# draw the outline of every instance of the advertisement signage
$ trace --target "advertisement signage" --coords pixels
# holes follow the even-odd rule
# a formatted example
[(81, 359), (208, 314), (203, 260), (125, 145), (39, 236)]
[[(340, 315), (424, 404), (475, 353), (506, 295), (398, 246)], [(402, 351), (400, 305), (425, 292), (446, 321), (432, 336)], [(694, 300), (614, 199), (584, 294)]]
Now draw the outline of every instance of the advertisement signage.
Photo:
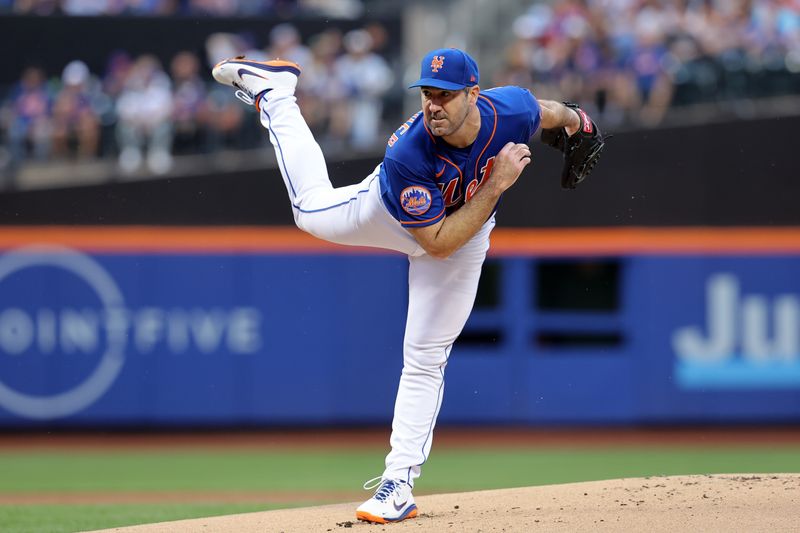
[[(250, 236), (241, 238), (236, 250), (93, 250), (62, 244), (9, 246), (0, 253), (0, 426), (217, 426), (351, 424), (384, 423), (390, 419), (402, 361), (403, 332), (406, 318), (408, 261), (404, 256), (362, 250), (348, 254), (306, 249), (250, 250)], [(559, 254), (502, 253), (504, 236), (498, 232), (499, 253), (490, 258), (491, 272), (475, 309), (448, 362), (441, 423), (700, 423), (800, 421), (800, 253), (762, 253), (757, 256), (692, 252), (598, 254), (590, 257), (563, 253), (563, 240), (551, 239)], [(564, 280), (571, 300), (592, 290), (601, 290), (606, 307), (561, 308), (554, 289), (543, 300), (540, 271), (552, 276), (572, 261), (574, 276), (588, 270), (599, 256), (606, 266), (602, 284), (581, 290), (581, 279)], [(280, 246), (296, 246), (296, 241), (283, 234)], [(173, 242), (189, 242), (182, 233)]]

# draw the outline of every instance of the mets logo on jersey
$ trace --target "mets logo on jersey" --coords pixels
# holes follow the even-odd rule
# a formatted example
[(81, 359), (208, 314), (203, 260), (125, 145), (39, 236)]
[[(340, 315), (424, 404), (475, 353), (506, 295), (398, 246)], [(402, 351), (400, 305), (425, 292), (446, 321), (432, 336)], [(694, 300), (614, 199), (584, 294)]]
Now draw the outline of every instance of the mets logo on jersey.
[(434, 56), (430, 65), (432, 72), (436, 73), (440, 70), (439, 69), (443, 68), (443, 64), (445, 57), (443, 56)]
[(400, 195), (400, 203), (403, 209), (409, 214), (413, 216), (421, 215), (428, 211), (432, 203), (431, 193), (424, 187), (420, 186), (411, 186), (404, 189)]

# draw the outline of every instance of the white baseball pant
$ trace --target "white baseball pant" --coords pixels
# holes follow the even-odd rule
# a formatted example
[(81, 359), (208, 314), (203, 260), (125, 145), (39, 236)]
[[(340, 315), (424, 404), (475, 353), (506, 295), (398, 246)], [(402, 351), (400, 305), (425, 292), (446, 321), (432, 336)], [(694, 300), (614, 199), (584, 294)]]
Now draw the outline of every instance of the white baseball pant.
[(442, 401), (444, 385), (444, 371), (454, 342), (461, 332), (472, 309), (482, 265), (489, 247), (489, 236), (495, 224), (493, 216), (471, 240), (444, 261), (429, 256), (408, 231), (386, 210), (380, 195), (379, 166), (359, 184), (336, 188), (331, 184), (323, 154), (302, 116), (294, 96), (276, 88), (262, 102), (260, 121), (269, 133), (292, 205), (295, 222), (299, 228), (323, 240), (342, 244), (383, 248), (405, 253), (409, 258), (409, 304), (403, 351), (404, 363), (396, 398), (390, 443), (391, 450), (386, 459), (383, 479), (402, 479), (413, 485), (430, 453), (433, 432)]

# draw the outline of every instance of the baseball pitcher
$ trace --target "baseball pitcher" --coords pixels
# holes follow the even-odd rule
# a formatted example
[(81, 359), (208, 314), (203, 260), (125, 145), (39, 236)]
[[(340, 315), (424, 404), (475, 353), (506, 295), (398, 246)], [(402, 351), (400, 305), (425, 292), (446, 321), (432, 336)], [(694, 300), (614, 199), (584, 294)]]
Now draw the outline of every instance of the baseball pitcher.
[(585, 112), (574, 105), (536, 99), (528, 89), (509, 86), (480, 91), (478, 65), (465, 51), (453, 48), (434, 50), (422, 59), (420, 79), (411, 86), (420, 88), (421, 110), (402, 124), (388, 140), (383, 161), (360, 183), (335, 189), (330, 182), (323, 154), (302, 116), (293, 96), (301, 67), (288, 61), (257, 62), (240, 57), (219, 62), (212, 71), (217, 82), (235, 87), (237, 97), (256, 108), (273, 144), (298, 227), (319, 238), (341, 244), (386, 248), (406, 254), (409, 259), (409, 305), (403, 349), (404, 364), (396, 399), (389, 452), (382, 475), (365, 483), (364, 489), (375, 489), (374, 495), (355, 510), (358, 519), (373, 522), (394, 522), (418, 516), (412, 490), (431, 449), (434, 428), (443, 397), (444, 373), (454, 343), (470, 315), (500, 196), (513, 185), (532, 158), (528, 142), (539, 128), (543, 129), (542, 141), (565, 153), (561, 186), (572, 189), (590, 173), (605, 146), (601, 133)]

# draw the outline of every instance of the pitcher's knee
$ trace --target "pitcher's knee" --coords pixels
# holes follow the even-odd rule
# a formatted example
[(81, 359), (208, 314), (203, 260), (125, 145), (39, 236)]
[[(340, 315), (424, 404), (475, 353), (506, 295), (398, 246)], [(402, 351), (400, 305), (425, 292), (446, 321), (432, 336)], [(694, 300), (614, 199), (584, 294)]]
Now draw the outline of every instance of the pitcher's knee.
[(295, 210), (294, 213), (294, 217), (295, 225), (301, 230), (305, 232), (310, 233), (307, 228), (306, 218), (302, 212)]
[[(319, 219), (314, 218), (313, 214), (304, 213), (296, 210), (294, 216), (296, 226), (301, 230), (313, 236), (323, 240), (329, 240), (329, 231), (325, 231), (329, 228), (329, 224), (321, 224)], [(323, 219), (322, 222), (326, 222)]]
[(444, 366), (447, 364), (447, 356), (444, 349), (420, 351), (406, 349), (404, 352), (404, 367), (403, 371), (412, 374), (439, 374)]
[(299, 229), (316, 237), (320, 237), (315, 230), (314, 224), (309, 222), (307, 217), (306, 217), (301, 214), (296, 216), (295, 217), (295, 224)]

